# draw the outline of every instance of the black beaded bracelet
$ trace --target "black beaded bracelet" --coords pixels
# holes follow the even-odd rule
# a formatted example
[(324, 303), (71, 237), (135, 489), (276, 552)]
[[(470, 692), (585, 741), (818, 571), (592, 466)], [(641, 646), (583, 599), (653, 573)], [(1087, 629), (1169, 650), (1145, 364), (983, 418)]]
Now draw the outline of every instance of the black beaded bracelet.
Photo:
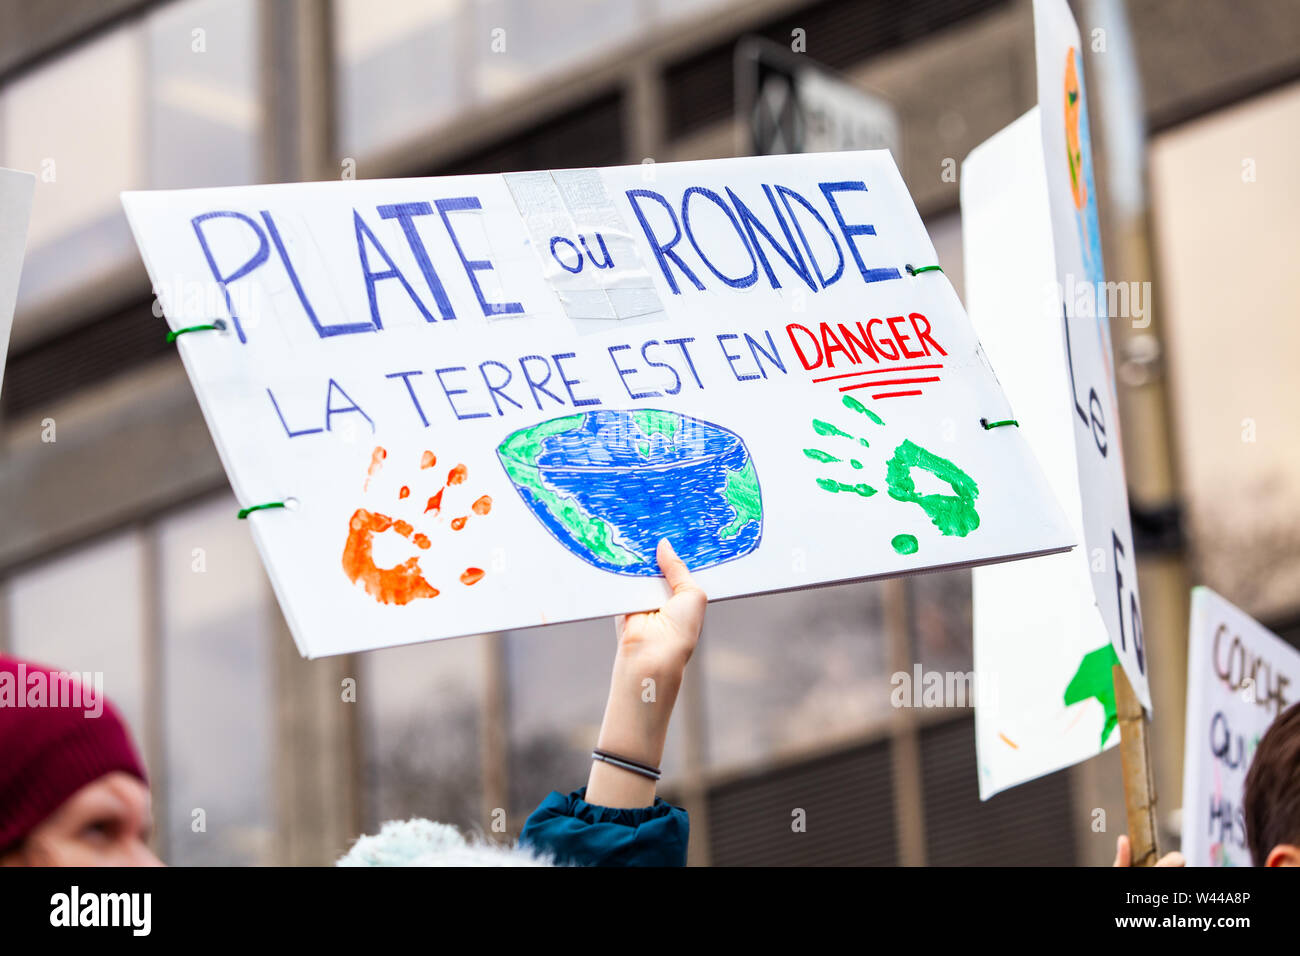
[(652, 780), (658, 781), (661, 777), (660, 769), (597, 748), (592, 750), (592, 759), (601, 761)]

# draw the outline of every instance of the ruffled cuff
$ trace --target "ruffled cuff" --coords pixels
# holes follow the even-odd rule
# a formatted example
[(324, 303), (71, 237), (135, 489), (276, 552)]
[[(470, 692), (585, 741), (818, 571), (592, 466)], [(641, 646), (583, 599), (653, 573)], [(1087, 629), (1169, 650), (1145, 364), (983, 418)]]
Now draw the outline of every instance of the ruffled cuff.
[(689, 817), (685, 810), (656, 797), (654, 806), (641, 808), (609, 808), (586, 803), (585, 787), (566, 795), (553, 790), (527, 819), (520, 837), (520, 843), (530, 846), (538, 852), (553, 855), (558, 864), (588, 866), (685, 866), (689, 834)]

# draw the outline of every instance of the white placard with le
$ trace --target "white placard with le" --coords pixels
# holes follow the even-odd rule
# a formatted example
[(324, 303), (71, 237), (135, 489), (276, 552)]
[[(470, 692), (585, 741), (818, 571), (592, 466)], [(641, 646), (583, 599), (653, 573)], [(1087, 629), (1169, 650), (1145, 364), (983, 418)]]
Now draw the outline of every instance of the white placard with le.
[(1037, 0), (1034, 6), (1040, 105), (975, 149), (963, 164), (961, 184), (967, 306), (1022, 428), (1083, 546), (1074, 552), (1001, 568), (977, 568), (973, 578), (975, 667), (984, 682), (999, 689), (976, 707), (976, 735), (982, 798), (1082, 760), (1118, 743), (1111, 666), (1121, 662), (1143, 704), (1150, 708), (1134, 552), (1122, 458), (1081, 53), (1077, 28), (1063, 0)]

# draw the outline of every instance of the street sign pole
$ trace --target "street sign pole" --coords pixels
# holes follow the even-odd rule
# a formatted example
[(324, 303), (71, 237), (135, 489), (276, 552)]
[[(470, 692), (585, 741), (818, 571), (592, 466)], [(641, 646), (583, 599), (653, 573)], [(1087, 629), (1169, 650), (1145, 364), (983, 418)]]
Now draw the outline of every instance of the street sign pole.
[(743, 37), (735, 50), (735, 82), (739, 156), (880, 149), (889, 149), (897, 166), (902, 167), (901, 123), (896, 107), (885, 98), (858, 85), (808, 56), (759, 37)]

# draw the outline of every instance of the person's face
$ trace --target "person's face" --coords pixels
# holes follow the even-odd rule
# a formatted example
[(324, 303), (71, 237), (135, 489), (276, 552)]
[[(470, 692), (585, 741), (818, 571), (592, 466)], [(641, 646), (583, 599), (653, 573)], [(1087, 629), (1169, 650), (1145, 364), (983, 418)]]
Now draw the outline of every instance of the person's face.
[(150, 794), (144, 783), (130, 774), (116, 770), (84, 786), (28, 834), (23, 843), (0, 860), (5, 865), (52, 866), (162, 866), (147, 844), (151, 831)]

